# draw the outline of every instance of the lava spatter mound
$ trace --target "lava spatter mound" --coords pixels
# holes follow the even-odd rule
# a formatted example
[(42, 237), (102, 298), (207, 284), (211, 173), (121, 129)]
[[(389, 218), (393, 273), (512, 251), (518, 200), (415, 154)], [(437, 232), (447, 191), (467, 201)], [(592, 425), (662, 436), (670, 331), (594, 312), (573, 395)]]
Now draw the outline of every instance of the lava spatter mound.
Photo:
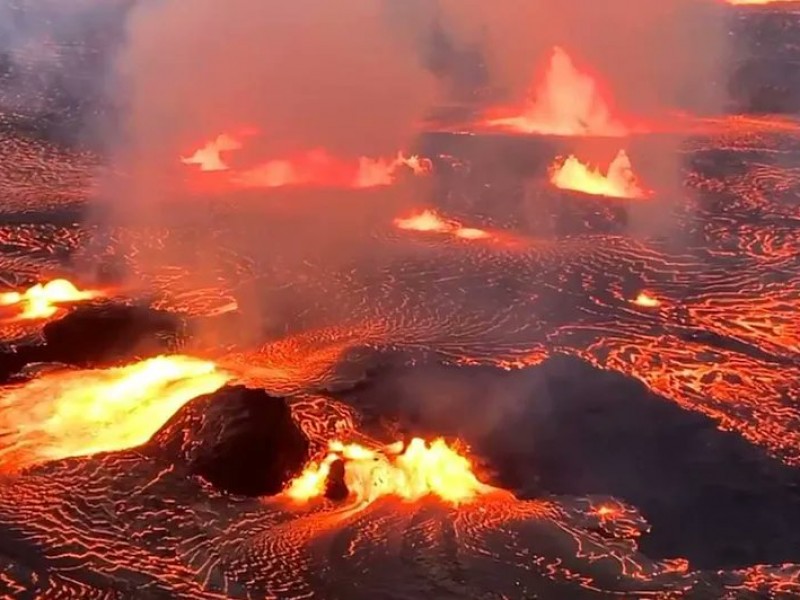
[(289, 406), (284, 399), (273, 397), (264, 391), (235, 386), (223, 388), (212, 394), (197, 398), (175, 415), (153, 439), (151, 446), (185, 461), (191, 473), (200, 476), (221, 491), (247, 496), (265, 496), (279, 493), (293, 476), (297, 475), (309, 458), (309, 442), (294, 420)]
[[(630, 503), (643, 512), (653, 530), (642, 537), (641, 547), (648, 557), (685, 557), (695, 566), (710, 568), (738, 568), (754, 564), (775, 564), (800, 561), (800, 545), (795, 541), (793, 524), (800, 513), (800, 477), (796, 470), (771, 457), (736, 434), (719, 430), (710, 418), (685, 410), (648, 390), (641, 382), (616, 372), (603, 371), (582, 360), (567, 356), (556, 356), (528, 369), (508, 371), (490, 367), (454, 367), (434, 363), (412, 367), (385, 362), (366, 384), (342, 396), (361, 411), (367, 422), (394, 417), (402, 431), (443, 433), (465, 440), (493, 474), (498, 484), (526, 498), (549, 494), (576, 496), (604, 494)], [(759, 524), (744, 531), (741, 522)]]

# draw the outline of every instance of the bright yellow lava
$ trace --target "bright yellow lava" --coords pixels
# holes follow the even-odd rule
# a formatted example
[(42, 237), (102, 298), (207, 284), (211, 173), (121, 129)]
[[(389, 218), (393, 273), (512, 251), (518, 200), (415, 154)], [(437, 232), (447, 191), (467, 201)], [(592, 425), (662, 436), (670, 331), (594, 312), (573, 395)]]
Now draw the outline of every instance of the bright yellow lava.
[(309, 465), (304, 472), (290, 483), (286, 491), (289, 497), (299, 501), (305, 501), (323, 495), (332, 464), (338, 460), (343, 460), (345, 471), (344, 482), (351, 495), (359, 504), (368, 504), (384, 496), (393, 496), (412, 501), (431, 495), (455, 504), (467, 502), (479, 495), (491, 492), (495, 489), (479, 481), (473, 472), (470, 461), (448, 446), (444, 440), (438, 439), (429, 444), (419, 438), (413, 438), (404, 449), (402, 441), (376, 450), (357, 444), (344, 444), (336, 440), (329, 444), (329, 452), (323, 460)]
[(22, 311), (17, 318), (22, 319), (45, 319), (55, 314), (58, 310), (57, 304), (83, 301), (92, 299), (102, 295), (100, 291), (84, 290), (79, 290), (76, 286), (66, 279), (56, 279), (44, 284), (36, 284), (24, 292), (8, 292), (0, 294), (0, 306), (20, 306)]
[(23, 384), (7, 387), (0, 391), (0, 439), (4, 440), (0, 454), (0, 472), (17, 469), (49, 460), (86, 455), (135, 447), (147, 442), (154, 433), (185, 404), (196, 397), (216, 391), (231, 379), (231, 375), (219, 370), (214, 363), (180, 355), (156, 357), (121, 367), (105, 369), (59, 371), (46, 374)]

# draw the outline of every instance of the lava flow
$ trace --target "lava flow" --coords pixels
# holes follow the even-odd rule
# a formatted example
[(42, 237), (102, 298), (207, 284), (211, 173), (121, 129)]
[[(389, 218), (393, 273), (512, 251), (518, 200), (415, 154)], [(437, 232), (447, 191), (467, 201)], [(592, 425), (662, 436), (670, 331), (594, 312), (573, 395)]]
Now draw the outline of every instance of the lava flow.
[(0, 455), (0, 472), (13, 471), (45, 461), (132, 448), (144, 443), (178, 410), (193, 398), (216, 391), (232, 378), (213, 363), (181, 355), (157, 357), (120, 367), (89, 370), (69, 370), (50, 372), (22, 384), (4, 388), (0, 394), (0, 437), (4, 442)]
[(92, 290), (79, 290), (76, 286), (66, 279), (56, 279), (44, 284), (39, 283), (31, 287), (24, 292), (8, 292), (0, 294), (0, 306), (11, 307), (17, 307), (21, 310), (15, 319), (47, 319), (58, 312), (60, 304), (74, 303), (94, 299), (103, 295), (100, 291)]
[(484, 126), (520, 133), (565, 136), (624, 137), (630, 133), (630, 128), (613, 116), (611, 101), (591, 75), (578, 69), (566, 51), (559, 47), (555, 47), (542, 80), (533, 86), (523, 107), (496, 110), (483, 122)]
[(598, 168), (591, 168), (581, 162), (573, 155), (569, 156), (562, 164), (556, 162), (551, 169), (550, 182), (557, 187), (563, 189), (577, 191), (592, 195), (620, 198), (642, 198), (647, 196), (648, 192), (641, 187), (633, 171), (629, 156), (621, 149), (609, 166), (607, 173), (603, 174)]
[(494, 488), (480, 482), (474, 474), (469, 460), (447, 445), (444, 440), (438, 439), (429, 444), (420, 438), (414, 438), (405, 447), (401, 441), (377, 451), (358, 444), (344, 444), (335, 440), (329, 444), (329, 452), (323, 460), (309, 465), (302, 474), (291, 482), (285, 493), (290, 497), (300, 502), (321, 496), (325, 493), (332, 466), (337, 460), (344, 463), (344, 483), (348, 491), (359, 504), (366, 505), (384, 496), (396, 496), (408, 501), (414, 501), (431, 494), (453, 504), (468, 502), (478, 495), (493, 492)]
[(393, 221), (397, 228), (411, 231), (436, 233), (450, 235), (463, 239), (470, 240), (486, 239), (492, 237), (490, 233), (482, 229), (466, 227), (456, 221), (443, 218), (431, 210), (427, 209), (420, 212), (416, 213), (408, 217), (397, 218)]

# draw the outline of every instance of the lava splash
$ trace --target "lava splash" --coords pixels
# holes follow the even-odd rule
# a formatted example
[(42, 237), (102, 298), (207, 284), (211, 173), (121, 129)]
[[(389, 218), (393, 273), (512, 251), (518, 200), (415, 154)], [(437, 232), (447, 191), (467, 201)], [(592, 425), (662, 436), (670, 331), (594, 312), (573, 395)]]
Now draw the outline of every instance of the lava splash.
[(274, 188), (292, 186), (353, 188), (368, 188), (392, 185), (404, 168), (417, 177), (430, 171), (430, 162), (415, 156), (407, 157), (401, 153), (392, 159), (363, 157), (349, 161), (332, 156), (323, 149), (308, 152), (289, 159), (281, 159), (271, 160), (235, 175), (231, 180), (234, 185), (245, 188)]
[(598, 168), (592, 168), (583, 163), (572, 154), (562, 164), (556, 162), (551, 169), (550, 181), (555, 186), (561, 189), (576, 191), (592, 195), (597, 195), (618, 198), (645, 198), (649, 193), (641, 187), (636, 176), (633, 171), (629, 156), (621, 149), (609, 166), (607, 173), (603, 174)]
[(216, 391), (232, 377), (217, 368), (214, 363), (180, 355), (157, 357), (120, 367), (105, 369), (52, 371), (20, 385), (5, 387), (0, 394), (0, 436), (4, 441), (0, 454), (0, 472), (13, 471), (46, 461), (126, 449), (142, 445), (182, 406), (196, 397)]
[(467, 502), (479, 495), (491, 492), (495, 489), (479, 481), (473, 471), (470, 461), (451, 447), (442, 439), (438, 439), (429, 444), (420, 438), (414, 438), (405, 446), (400, 442), (375, 450), (355, 443), (347, 444), (337, 441), (329, 443), (329, 452), (322, 461), (313, 463), (297, 478), (290, 483), (285, 493), (291, 498), (302, 501), (321, 496), (325, 494), (333, 464), (341, 460), (344, 465), (344, 483), (348, 491), (359, 504), (367, 505), (384, 496), (395, 496), (408, 501), (414, 501), (430, 495), (454, 504)]
[(17, 307), (21, 310), (15, 318), (23, 320), (30, 319), (47, 319), (58, 312), (60, 304), (74, 303), (94, 299), (104, 295), (98, 290), (80, 290), (72, 283), (65, 279), (55, 279), (45, 284), (39, 283), (22, 292), (8, 292), (0, 294), (0, 306), (11, 307)]
[(533, 86), (525, 103), (521, 108), (494, 110), (494, 114), (505, 113), (505, 116), (491, 116), (484, 121), (483, 126), (521, 133), (562, 136), (624, 137), (630, 133), (630, 128), (613, 115), (611, 100), (593, 76), (579, 69), (564, 49), (556, 46), (552, 52), (548, 67), (542, 79)]
[(492, 236), (489, 232), (483, 229), (467, 227), (456, 221), (443, 218), (430, 208), (406, 217), (399, 217), (394, 220), (394, 224), (398, 229), (426, 233), (433, 233), (444, 234), (467, 240), (475, 240), (492, 238)]

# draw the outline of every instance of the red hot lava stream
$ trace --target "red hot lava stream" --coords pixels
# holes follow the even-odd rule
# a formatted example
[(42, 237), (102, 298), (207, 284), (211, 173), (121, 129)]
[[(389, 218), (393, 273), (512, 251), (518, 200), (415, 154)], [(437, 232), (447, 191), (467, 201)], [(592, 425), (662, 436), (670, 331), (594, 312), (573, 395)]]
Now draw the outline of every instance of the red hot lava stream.
[(216, 391), (231, 379), (230, 375), (218, 369), (214, 363), (186, 356), (176, 355), (152, 358), (124, 366), (105, 369), (67, 370), (48, 373), (22, 384), (4, 387), (0, 392), (0, 439), (4, 440), (0, 454), (0, 472), (13, 471), (45, 461), (125, 449), (144, 444), (171, 417), (185, 404), (196, 397)]

